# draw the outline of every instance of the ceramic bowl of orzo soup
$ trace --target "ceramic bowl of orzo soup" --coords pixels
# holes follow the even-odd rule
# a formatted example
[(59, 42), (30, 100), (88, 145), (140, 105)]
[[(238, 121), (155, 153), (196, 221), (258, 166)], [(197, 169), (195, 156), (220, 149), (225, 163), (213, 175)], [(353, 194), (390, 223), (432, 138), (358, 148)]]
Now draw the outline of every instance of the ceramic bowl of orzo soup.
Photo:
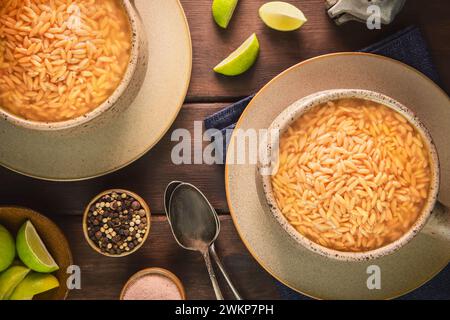
[(439, 186), (439, 164), (437, 151), (429, 132), (413, 112), (399, 102), (380, 93), (357, 89), (343, 89), (320, 92), (297, 101), (283, 111), (271, 124), (269, 132), (279, 132), (279, 138), (263, 144), (267, 161), (259, 166), (264, 192), (272, 214), (282, 227), (296, 242), (310, 250), (330, 258), (348, 261), (358, 261), (376, 258), (389, 254), (402, 247), (422, 231), (450, 241), (450, 215), (447, 209), (436, 203)]
[(59, 130), (82, 126), (90, 126), (90, 121), (101, 116), (118, 114), (126, 108), (136, 96), (143, 81), (146, 70), (148, 52), (145, 34), (138, 15), (131, 1), (127, 0), (63, 0), (59, 1), (35, 0), (25, 1), (6, 1), (0, 9), (0, 117), (18, 126), (39, 130)]

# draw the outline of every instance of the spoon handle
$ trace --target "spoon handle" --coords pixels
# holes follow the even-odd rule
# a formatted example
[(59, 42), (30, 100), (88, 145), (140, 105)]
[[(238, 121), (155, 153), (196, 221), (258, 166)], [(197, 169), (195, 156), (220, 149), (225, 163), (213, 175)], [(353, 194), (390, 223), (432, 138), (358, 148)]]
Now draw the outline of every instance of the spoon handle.
[(237, 300), (242, 300), (242, 297), (234, 286), (231, 280), (231, 279), (225, 269), (215, 249), (215, 247), (213, 243), (210, 247), (210, 251), (213, 258), (218, 266), (230, 288), (234, 295)]
[(203, 255), (206, 265), (209, 274), (217, 300), (224, 300), (223, 295), (219, 286), (215, 273), (213, 269), (212, 264), (210, 259), (209, 250), (204, 250)]

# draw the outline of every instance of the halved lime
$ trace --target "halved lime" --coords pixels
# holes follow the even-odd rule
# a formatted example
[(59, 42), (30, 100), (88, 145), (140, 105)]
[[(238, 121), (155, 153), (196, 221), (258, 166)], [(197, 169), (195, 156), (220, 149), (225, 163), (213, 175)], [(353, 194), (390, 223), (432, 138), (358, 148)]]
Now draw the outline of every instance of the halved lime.
[(10, 232), (4, 227), (0, 224), (0, 272), (4, 271), (5, 270), (10, 266), (14, 259), (15, 255), (15, 246), (14, 239)]
[(59, 268), (40, 237), (32, 223), (30, 221), (26, 221), (19, 231), (17, 237), (16, 243), (18, 255), (24, 264), (31, 269), (38, 272), (49, 273), (59, 269)]
[(276, 30), (281, 31), (292, 31), (297, 29), (301, 27), (307, 20), (303, 12), (293, 5), (285, 2), (276, 1), (266, 3), (260, 7), (259, 14), (264, 23), (269, 27)]
[(255, 34), (252, 34), (243, 44), (215, 67), (214, 66), (214, 71), (218, 73), (230, 76), (233, 76), (241, 74), (249, 69), (255, 62), (258, 56), (260, 47), (259, 46), (259, 42)]
[(237, 5), (238, 1), (239, 0), (214, 0), (212, 6), (212, 11), (215, 22), (221, 27), (226, 29), (231, 19)]
[(29, 273), (30, 269), (22, 266), (13, 266), (8, 269), (0, 274), (0, 300), (8, 300), (11, 295), (16, 287), (25, 277)]
[(31, 273), (25, 277), (23, 281), (19, 283), (13, 292), (9, 299), (12, 300), (30, 300), (36, 295), (48, 291), (57, 287), (59, 287), (59, 283), (58, 279), (54, 276), (50, 274), (35, 273)]

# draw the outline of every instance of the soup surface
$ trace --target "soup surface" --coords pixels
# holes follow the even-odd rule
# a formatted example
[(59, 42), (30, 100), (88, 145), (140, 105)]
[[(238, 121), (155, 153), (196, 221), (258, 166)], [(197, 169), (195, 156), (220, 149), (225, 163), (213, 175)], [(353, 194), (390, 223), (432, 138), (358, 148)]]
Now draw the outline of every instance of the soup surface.
[(383, 105), (360, 99), (342, 99), (320, 105), (308, 111), (293, 123), (281, 136), (280, 145), (279, 170), (272, 178), (272, 187), (279, 208), (293, 227), (309, 239), (323, 246), (340, 251), (361, 252), (376, 249), (396, 240), (409, 230), (421, 213), (429, 193), (431, 174), (429, 152), (420, 133), (399, 113)]
[(118, 86), (129, 63), (131, 43), (131, 28), (126, 12), (118, 0), (0, 0), (0, 107), (24, 119), (42, 122), (55, 122), (67, 120), (83, 115), (94, 109), (104, 102)]

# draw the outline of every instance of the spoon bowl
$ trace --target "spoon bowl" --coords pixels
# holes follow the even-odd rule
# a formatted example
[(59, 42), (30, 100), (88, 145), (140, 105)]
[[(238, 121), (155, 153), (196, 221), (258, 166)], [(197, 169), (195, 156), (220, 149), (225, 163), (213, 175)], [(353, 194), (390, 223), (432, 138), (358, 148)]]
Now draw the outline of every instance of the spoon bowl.
[(194, 186), (186, 183), (182, 183), (175, 186), (170, 197), (169, 204), (169, 217), (174, 235), (179, 244), (185, 249), (203, 252), (207, 250), (210, 245), (217, 239), (220, 228), (219, 220), (215, 217), (214, 210), (201, 192)]
[[(169, 214), (170, 198), (175, 188), (179, 185), (183, 183), (183, 182), (174, 180), (176, 181), (174, 181), (170, 182), (167, 186), (164, 193), (164, 209), (167, 215)], [(169, 221), (170, 221), (170, 217), (168, 216)]]

